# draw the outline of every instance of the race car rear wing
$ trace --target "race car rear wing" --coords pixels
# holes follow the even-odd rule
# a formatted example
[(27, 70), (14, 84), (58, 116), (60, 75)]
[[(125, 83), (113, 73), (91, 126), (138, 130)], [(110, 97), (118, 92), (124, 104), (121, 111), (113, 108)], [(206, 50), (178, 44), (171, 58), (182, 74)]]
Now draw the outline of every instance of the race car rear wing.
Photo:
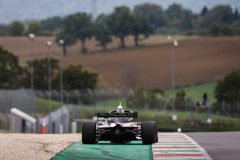
[(125, 113), (97, 113), (97, 117), (130, 117), (137, 118), (138, 115), (137, 112), (133, 112), (129, 113), (127, 112)]

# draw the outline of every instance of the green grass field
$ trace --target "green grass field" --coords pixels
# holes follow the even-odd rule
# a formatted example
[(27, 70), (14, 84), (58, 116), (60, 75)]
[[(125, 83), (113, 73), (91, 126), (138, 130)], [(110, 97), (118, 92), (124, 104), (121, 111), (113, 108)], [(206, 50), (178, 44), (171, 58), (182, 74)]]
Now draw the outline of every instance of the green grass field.
[[(214, 90), (217, 84), (216, 82), (211, 82), (213, 83), (209, 83), (197, 85), (176, 89), (175, 93), (182, 89), (184, 89), (186, 93), (186, 97), (189, 98), (190, 98), (194, 101), (201, 101), (203, 93), (207, 92), (209, 101), (210, 104), (216, 101), (215, 97), (214, 96)], [(111, 99), (113, 100), (109, 100), (97, 101), (95, 105), (93, 106), (96, 108), (105, 108), (109, 110), (113, 109), (117, 106), (120, 101), (124, 107), (125, 105), (126, 107), (126, 103), (125, 99)], [(47, 113), (48, 111), (48, 109), (49, 103), (47, 99), (36, 98), (35, 103), (36, 101), (36, 109), (38, 113)], [(60, 103), (56, 101), (51, 101), (51, 106), (52, 110), (53, 110), (57, 109), (60, 105)], [(168, 98), (172, 98), (173, 96), (173, 91), (171, 90), (169, 90), (165, 92), (165, 96)]]
[[(216, 101), (215, 97), (214, 96), (214, 90), (217, 84), (216, 82), (211, 82), (213, 83), (209, 83), (197, 85), (176, 89), (175, 93), (182, 89), (184, 89), (186, 93), (186, 97), (189, 98), (190, 98), (194, 101), (201, 101), (203, 93), (205, 93), (205, 91), (208, 95), (209, 103), (212, 103)], [(113, 109), (117, 106), (120, 101), (124, 107), (125, 105), (126, 107), (126, 103), (125, 99), (111, 99), (113, 100), (109, 100), (97, 101), (95, 105), (93, 106), (96, 108), (105, 108), (109, 110)], [(36, 108), (38, 113), (47, 113), (48, 111), (48, 109), (49, 103), (47, 99), (36, 98), (35, 103), (36, 101)], [(51, 101), (51, 106), (52, 110), (53, 110), (57, 109), (60, 105), (60, 103), (56, 101)], [(173, 91), (171, 90), (169, 90), (165, 92), (165, 96), (168, 98), (172, 98), (173, 96)]]
[[(206, 92), (208, 95), (208, 99), (210, 104), (216, 101), (215, 97), (214, 96), (214, 91), (217, 84), (216, 82), (210, 82), (212, 83), (207, 83), (198, 85), (188, 86), (190, 87), (185, 87), (177, 89), (176, 89), (175, 93), (176, 93), (180, 90), (182, 89), (185, 90), (186, 94), (186, 98), (190, 98), (194, 101), (201, 101), (202, 99), (202, 95)], [(165, 93), (167, 97), (173, 97), (173, 91), (171, 90), (167, 91)]]
[(168, 36), (158, 35), (153, 35), (148, 38), (141, 41), (140, 40), (140, 44), (145, 45), (155, 45), (160, 44), (169, 43), (173, 41), (173, 39), (175, 39), (179, 41), (183, 40), (192, 39), (199, 38), (196, 36), (190, 36), (176, 35), (172, 37), (172, 40), (168, 39)]
[[(189, 98), (194, 101), (201, 101), (202, 99), (202, 95), (206, 92), (208, 96), (208, 99), (210, 104), (216, 101), (216, 99), (214, 95), (214, 91), (217, 84), (216, 82), (210, 82), (212, 83), (207, 83), (196, 85), (185, 87), (181, 87), (183, 88), (176, 89), (175, 93), (183, 89), (186, 93), (186, 98)], [(125, 99), (112, 99), (114, 100), (109, 100), (101, 101), (97, 102), (95, 106), (98, 107), (106, 106), (104, 107), (109, 108), (116, 107), (120, 101), (125, 106), (126, 106), (126, 102)], [(168, 98), (172, 98), (173, 96), (173, 92), (172, 90), (169, 90), (165, 91), (165, 96)]]
[[(104, 108), (108, 110), (110, 110), (115, 109), (119, 102), (121, 102), (123, 106), (126, 106), (125, 100), (123, 99), (111, 99), (113, 100), (108, 100), (100, 101), (96, 102), (96, 104), (92, 106), (82, 105), (76, 107), (82, 107), (99, 108)], [(36, 108), (36, 112), (42, 114), (44, 114), (49, 112), (49, 103), (48, 99), (36, 98), (35, 100)], [(53, 101), (50, 101), (51, 109), (52, 111), (58, 109), (60, 106), (60, 102), (51, 100)]]
[[(49, 101), (46, 99), (39, 98), (35, 98), (36, 112), (40, 114), (44, 114), (49, 112)], [(60, 107), (60, 103), (56, 101), (50, 101), (50, 103), (51, 111), (55, 110)]]

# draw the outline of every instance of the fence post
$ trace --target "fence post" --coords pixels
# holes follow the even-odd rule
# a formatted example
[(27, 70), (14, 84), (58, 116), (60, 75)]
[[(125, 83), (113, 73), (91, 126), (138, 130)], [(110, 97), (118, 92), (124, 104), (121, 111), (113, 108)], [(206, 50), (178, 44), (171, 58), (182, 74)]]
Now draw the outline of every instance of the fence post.
[(59, 124), (59, 133), (62, 134), (63, 134), (63, 124)]
[(77, 133), (77, 122), (75, 121), (73, 122), (71, 122), (71, 133)]

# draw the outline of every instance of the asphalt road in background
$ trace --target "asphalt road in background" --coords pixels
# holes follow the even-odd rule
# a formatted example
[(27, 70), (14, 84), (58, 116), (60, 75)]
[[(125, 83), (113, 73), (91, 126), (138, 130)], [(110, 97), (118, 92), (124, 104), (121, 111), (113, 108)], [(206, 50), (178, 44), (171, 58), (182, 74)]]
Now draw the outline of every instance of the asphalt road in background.
[(189, 136), (196, 141), (199, 145), (205, 149), (213, 160), (240, 160), (240, 132), (214, 132), (210, 133), (187, 133), (188, 137)]

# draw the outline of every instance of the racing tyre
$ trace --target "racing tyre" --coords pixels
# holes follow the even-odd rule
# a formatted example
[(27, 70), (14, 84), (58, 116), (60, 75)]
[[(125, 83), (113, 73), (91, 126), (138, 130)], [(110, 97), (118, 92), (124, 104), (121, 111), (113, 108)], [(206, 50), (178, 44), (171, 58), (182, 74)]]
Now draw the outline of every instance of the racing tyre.
[(159, 142), (158, 141), (158, 127), (156, 121), (155, 123), (156, 129), (155, 127), (156, 133), (156, 139), (155, 143)]
[(85, 122), (83, 123), (82, 132), (82, 143), (85, 144), (93, 144), (97, 143), (96, 138), (96, 122)]
[(156, 142), (157, 140), (156, 131), (157, 133), (156, 128), (156, 122), (154, 121), (145, 121), (147, 122), (142, 122), (141, 128), (141, 132), (142, 140), (143, 144), (151, 144)]

